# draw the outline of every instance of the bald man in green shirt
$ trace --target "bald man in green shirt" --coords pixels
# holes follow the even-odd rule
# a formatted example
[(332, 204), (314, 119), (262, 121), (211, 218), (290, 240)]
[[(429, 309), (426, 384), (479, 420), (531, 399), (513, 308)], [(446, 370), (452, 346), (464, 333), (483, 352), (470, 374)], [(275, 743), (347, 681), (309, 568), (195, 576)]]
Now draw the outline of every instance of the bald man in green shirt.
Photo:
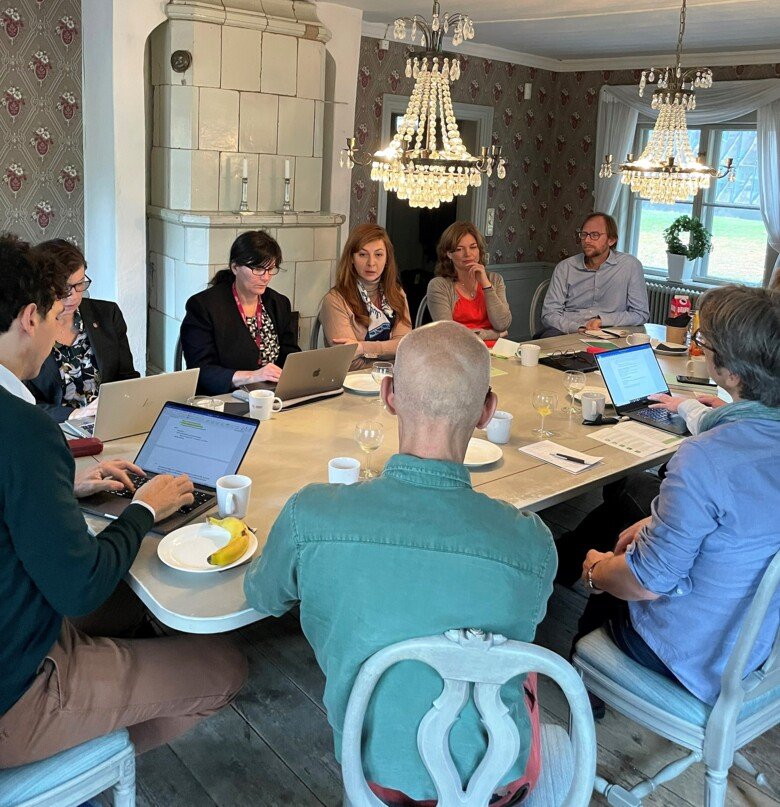
[[(261, 613), (279, 616), (299, 602), (302, 627), (326, 676), (324, 701), (333, 730), (336, 758), (340, 758), (342, 728), (349, 694), (362, 663), (381, 648), (399, 641), (463, 627), (477, 627), (523, 641), (532, 641), (551, 592), (557, 558), (550, 532), (536, 515), (523, 513), (508, 504), (473, 491), (468, 470), (462, 465), (473, 428), (486, 426), (498, 403), (489, 386), (490, 368), (489, 353), (480, 339), (457, 322), (439, 322), (411, 332), (400, 342), (393, 377), (385, 379), (381, 393), (390, 413), (397, 414), (400, 451), (387, 462), (381, 477), (351, 486), (309, 485), (289, 499), (270, 532), (263, 555), (252, 564), (245, 578), (246, 599)], [(416, 749), (417, 725), (441, 691), (441, 681), (432, 669), (410, 662), (390, 669), (378, 686), (366, 718), (364, 767), (368, 781), (416, 800), (436, 798), (435, 790)], [(453, 757), (463, 782), (471, 776), (486, 750), (487, 738), (471, 701), (451, 731)], [(522, 744), (518, 759), (501, 784), (520, 783), (529, 756), (531, 734), (521, 678), (505, 685), (502, 695), (521, 732)]]

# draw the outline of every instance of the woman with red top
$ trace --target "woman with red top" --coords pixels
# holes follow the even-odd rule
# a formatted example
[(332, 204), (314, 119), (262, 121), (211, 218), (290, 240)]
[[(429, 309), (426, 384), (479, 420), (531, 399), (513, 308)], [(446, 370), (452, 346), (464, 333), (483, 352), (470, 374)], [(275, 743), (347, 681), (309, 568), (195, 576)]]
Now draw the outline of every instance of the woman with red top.
[(191, 297), (186, 304), (186, 313), (181, 328), (182, 349), (188, 368), (199, 367), (198, 393), (212, 395), (226, 393), (241, 385), (264, 381), (275, 382), (279, 380), (285, 360), (289, 354), (300, 350), (292, 320), (290, 299), (268, 287), (271, 280), (280, 270), (282, 261), (281, 250), (277, 242), (264, 231), (249, 231), (242, 234), (232, 243), (228, 268), (217, 272), (206, 290)]
[(499, 337), (506, 335), (512, 316), (507, 302), (504, 282), (501, 276), (493, 272), (488, 273), (485, 267), (485, 244), (481, 233), (472, 223), (460, 221), (452, 224), (442, 234), (437, 247), (436, 277), (430, 281), (427, 291), (427, 303), (433, 320), (454, 320), (473, 330), (491, 348)]

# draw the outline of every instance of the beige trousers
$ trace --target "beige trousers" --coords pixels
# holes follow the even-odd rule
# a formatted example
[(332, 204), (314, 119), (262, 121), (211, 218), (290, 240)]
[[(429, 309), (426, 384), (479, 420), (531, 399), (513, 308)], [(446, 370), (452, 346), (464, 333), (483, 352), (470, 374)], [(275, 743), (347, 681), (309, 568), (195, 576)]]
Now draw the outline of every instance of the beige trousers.
[(247, 665), (244, 654), (225, 638), (184, 636), (141, 639), (110, 638), (88, 634), (96, 629), (110, 636), (131, 631), (143, 617), (144, 607), (124, 583), (100, 609), (84, 619), (63, 622), (60, 635), (39, 666), (37, 677), (18, 701), (0, 719), (0, 769), (36, 761), (119, 728), (127, 728), (138, 754), (166, 743), (231, 702), (246, 681)]

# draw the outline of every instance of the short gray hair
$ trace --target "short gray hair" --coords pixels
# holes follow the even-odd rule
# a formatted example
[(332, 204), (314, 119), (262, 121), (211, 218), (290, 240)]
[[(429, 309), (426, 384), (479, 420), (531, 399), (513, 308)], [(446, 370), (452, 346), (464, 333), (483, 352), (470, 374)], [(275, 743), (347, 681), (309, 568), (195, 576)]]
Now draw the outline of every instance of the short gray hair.
[(489, 388), (490, 372), (489, 353), (482, 340), (464, 326), (452, 321), (439, 321), (414, 330), (402, 338), (397, 351), (394, 372), (394, 389), (395, 407), (401, 415), (451, 422), (453, 430), (472, 430), (479, 420)]
[(728, 285), (705, 292), (700, 305), (700, 328), (708, 346), (713, 352), (713, 358), (717, 368), (724, 368), (740, 377), (740, 397), (759, 401), (767, 406), (780, 407), (780, 292), (766, 289), (739, 285)]

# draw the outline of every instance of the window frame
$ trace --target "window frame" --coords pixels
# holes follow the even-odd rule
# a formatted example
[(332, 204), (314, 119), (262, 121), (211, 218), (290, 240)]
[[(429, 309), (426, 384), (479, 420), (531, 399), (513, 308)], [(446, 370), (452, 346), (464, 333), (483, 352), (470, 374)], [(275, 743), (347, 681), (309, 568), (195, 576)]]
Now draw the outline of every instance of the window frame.
[[(718, 165), (722, 162), (720, 152), (723, 131), (756, 130), (756, 115), (750, 114), (735, 120), (705, 125), (689, 125), (689, 130), (698, 130), (700, 147), (705, 146), (705, 161), (710, 154), (712, 160), (711, 164)], [(632, 192), (629, 186), (625, 186), (621, 191), (618, 203), (620, 218), (623, 223), (620, 234), (628, 252), (636, 255), (638, 244), (638, 230), (641, 217), (635, 214), (639, 201), (650, 201)], [(748, 210), (761, 209), (749, 205), (727, 204), (715, 204), (714, 200), (717, 190), (717, 183), (725, 180), (713, 180), (706, 191), (699, 191), (690, 202), (684, 203), (692, 205), (690, 215), (700, 219), (710, 232), (716, 209), (741, 209)], [(707, 276), (710, 253), (694, 261), (692, 279), (687, 284), (708, 287), (726, 285), (739, 281)], [(644, 147), (644, 133), (651, 131), (655, 123), (653, 119), (640, 115), (637, 125), (632, 152), (640, 155)], [(662, 267), (643, 267), (647, 280), (663, 280), (668, 278), (667, 270)], [(740, 166), (734, 165), (737, 172)]]

